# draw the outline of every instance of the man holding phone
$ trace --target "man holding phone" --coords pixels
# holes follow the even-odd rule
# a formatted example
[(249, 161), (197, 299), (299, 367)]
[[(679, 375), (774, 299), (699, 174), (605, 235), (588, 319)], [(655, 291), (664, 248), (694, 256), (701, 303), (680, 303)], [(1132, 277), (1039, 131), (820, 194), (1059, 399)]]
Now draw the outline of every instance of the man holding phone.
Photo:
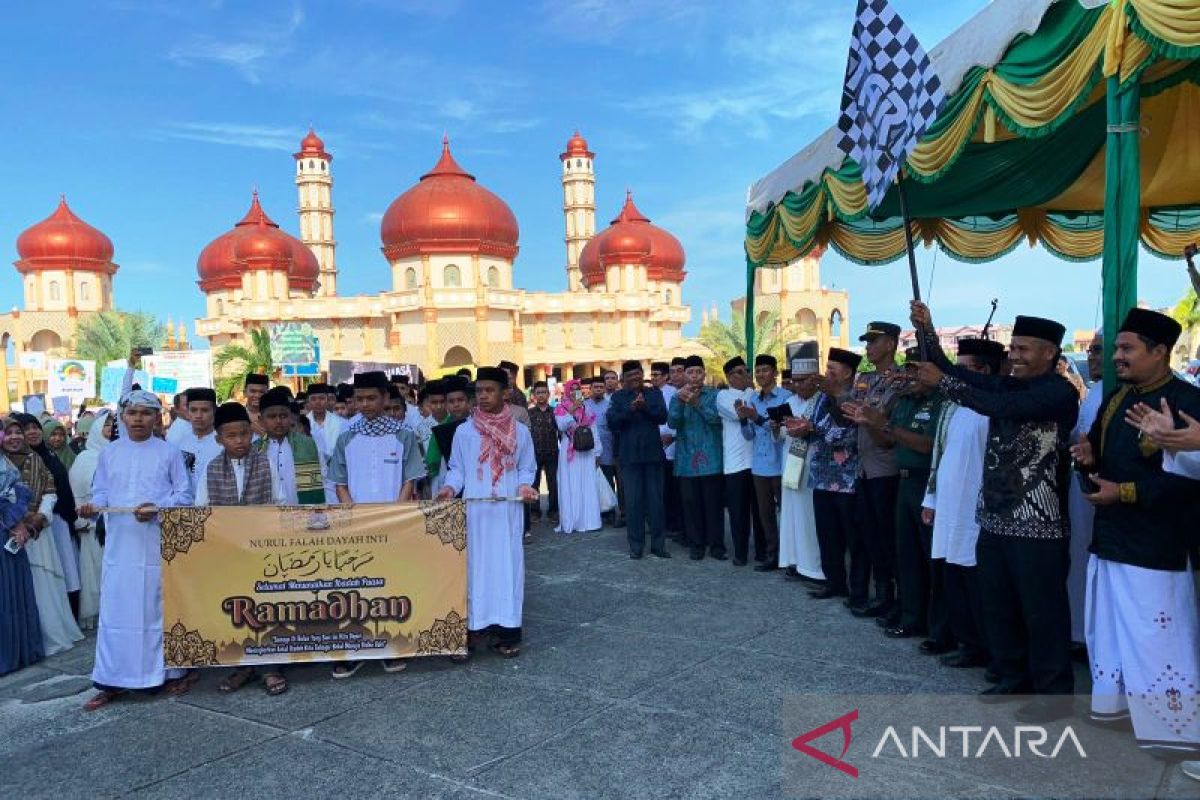
[(792, 395), (777, 386), (778, 371), (776, 358), (768, 354), (759, 354), (755, 360), (754, 376), (760, 390), (754, 394), (750, 405), (739, 410), (752, 424), (742, 431), (744, 436), (754, 443), (751, 468), (756, 502), (766, 541), (765, 559), (753, 568), (759, 572), (770, 572), (778, 569), (779, 541), (779, 513), (782, 496), (782, 477), (784, 438), (781, 434), (782, 422), (790, 412), (788, 402)]

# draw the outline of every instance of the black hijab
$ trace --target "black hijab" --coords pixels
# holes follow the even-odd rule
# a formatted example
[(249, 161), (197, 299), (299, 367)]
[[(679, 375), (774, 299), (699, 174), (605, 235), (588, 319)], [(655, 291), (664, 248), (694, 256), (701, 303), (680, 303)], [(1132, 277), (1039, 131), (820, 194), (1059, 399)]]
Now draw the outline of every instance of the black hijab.
[[(66, 522), (73, 535), (75, 531), (74, 527), (77, 517), (75, 499), (70, 485), (68, 471), (59, 459), (48, 447), (44, 438), (38, 446), (31, 448), (41, 459), (53, 477), (57, 499), (53, 512)], [(22, 431), (30, 425), (42, 426), (33, 415), (22, 413), (11, 415), (22, 425)]]

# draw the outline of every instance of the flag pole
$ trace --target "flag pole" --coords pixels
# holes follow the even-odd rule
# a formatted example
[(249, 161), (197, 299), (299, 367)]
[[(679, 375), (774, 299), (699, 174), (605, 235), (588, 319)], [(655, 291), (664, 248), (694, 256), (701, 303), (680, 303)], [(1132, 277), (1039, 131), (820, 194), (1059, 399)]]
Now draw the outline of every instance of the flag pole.
[[(897, 191), (903, 224), (913, 299), (917, 301), (921, 300), (915, 253), (914, 242), (903, 177), (902, 174), (897, 176)], [(916, 330), (921, 361), (927, 361), (928, 357), (923, 326), (918, 326)]]

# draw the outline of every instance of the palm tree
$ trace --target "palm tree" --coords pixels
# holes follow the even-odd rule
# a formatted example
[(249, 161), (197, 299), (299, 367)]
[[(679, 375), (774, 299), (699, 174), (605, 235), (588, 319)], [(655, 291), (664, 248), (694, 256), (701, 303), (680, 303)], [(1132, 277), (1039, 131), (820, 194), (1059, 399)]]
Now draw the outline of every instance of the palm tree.
[[(745, 336), (744, 313), (734, 311), (731, 322), (727, 324), (718, 319), (712, 320), (700, 330), (700, 341), (715, 357), (708, 365), (709, 376), (716, 381), (723, 381), (722, 367), (725, 362), (737, 355), (748, 357)], [(760, 314), (756, 323), (754, 337), (756, 354), (772, 354), (783, 364), (785, 360), (785, 344), (798, 336), (799, 328), (795, 323), (783, 321), (778, 311), (766, 311)]]
[(110, 361), (126, 361), (133, 348), (140, 346), (161, 347), (165, 339), (165, 328), (152, 314), (140, 312), (103, 311), (82, 318), (76, 331), (74, 352), (81, 359), (95, 361), (98, 367), (96, 372), (98, 381), (101, 369)]
[(1172, 309), (1170, 315), (1183, 326), (1186, 332), (1200, 325), (1200, 299), (1194, 289), (1190, 289), (1187, 293)]
[(213, 367), (216, 377), (216, 391), (221, 401), (227, 400), (234, 395), (238, 388), (244, 385), (246, 376), (252, 373), (258, 373), (272, 376), (275, 372), (271, 356), (268, 332), (262, 329), (253, 329), (249, 331), (250, 344), (232, 343), (223, 347), (214, 357)]

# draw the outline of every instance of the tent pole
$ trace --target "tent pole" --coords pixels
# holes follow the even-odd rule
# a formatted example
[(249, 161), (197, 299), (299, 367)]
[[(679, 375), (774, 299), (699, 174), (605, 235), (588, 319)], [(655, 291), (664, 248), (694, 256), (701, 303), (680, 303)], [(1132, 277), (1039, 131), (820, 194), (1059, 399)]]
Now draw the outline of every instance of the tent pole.
[(755, 355), (755, 303), (754, 292), (756, 265), (747, 254), (746, 267), (746, 296), (744, 325), (746, 353), (746, 362), (752, 372)]
[[(903, 223), (911, 284), (913, 299), (917, 301), (921, 300), (913, 237), (911, 227), (911, 220), (908, 209), (904, 180), (901, 176), (897, 181), (897, 190)], [(925, 337), (922, 329), (917, 329), (917, 336), (921, 362), (927, 360)]]
[(1140, 84), (1133, 80), (1123, 88), (1117, 75), (1107, 78), (1107, 129), (1105, 171), (1104, 244), (1102, 267), (1104, 346), (1104, 387), (1109, 392), (1115, 385), (1115, 367), (1112, 360), (1115, 347), (1116, 333), (1125, 315), (1137, 302), (1138, 251), (1141, 207), (1140, 158)]

